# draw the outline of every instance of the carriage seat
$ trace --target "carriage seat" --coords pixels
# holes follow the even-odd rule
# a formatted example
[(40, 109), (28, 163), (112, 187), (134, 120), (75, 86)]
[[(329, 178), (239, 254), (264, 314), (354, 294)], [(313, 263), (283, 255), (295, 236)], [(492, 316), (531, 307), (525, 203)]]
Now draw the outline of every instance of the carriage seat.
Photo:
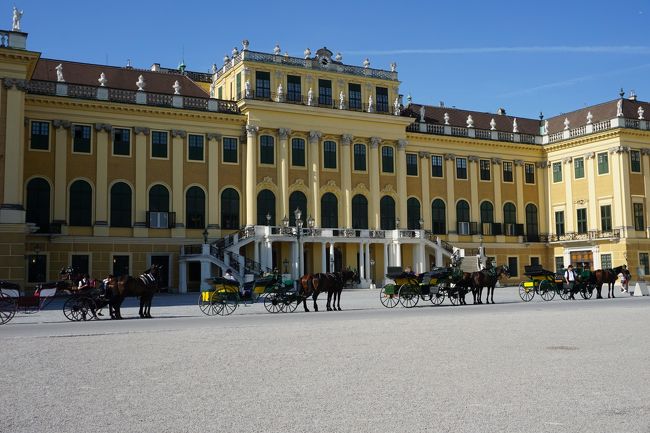
[(551, 271), (544, 269), (542, 265), (525, 265), (524, 268), (524, 274), (530, 277), (537, 276), (548, 276), (555, 277), (555, 273)]

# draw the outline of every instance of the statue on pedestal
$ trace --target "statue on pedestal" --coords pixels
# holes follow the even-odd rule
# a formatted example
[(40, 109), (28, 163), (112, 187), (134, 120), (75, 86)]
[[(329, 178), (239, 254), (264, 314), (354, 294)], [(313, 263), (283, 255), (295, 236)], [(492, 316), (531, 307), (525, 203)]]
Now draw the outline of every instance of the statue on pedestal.
[(16, 6), (15, 7), (14, 5), (13, 10), (12, 31), (20, 31), (20, 21), (23, 15), (23, 11), (22, 10), (18, 10)]
[(61, 82), (61, 83), (65, 82), (63, 75), (63, 68), (62, 64), (60, 64), (54, 69), (56, 70), (57, 78), (57, 82)]

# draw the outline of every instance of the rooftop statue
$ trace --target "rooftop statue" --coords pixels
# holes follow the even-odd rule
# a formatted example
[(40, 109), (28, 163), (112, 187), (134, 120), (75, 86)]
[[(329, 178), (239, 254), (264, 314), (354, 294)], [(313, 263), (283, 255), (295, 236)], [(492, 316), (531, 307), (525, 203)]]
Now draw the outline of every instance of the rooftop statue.
[(368, 113), (370, 113), (374, 112), (373, 100), (372, 95), (369, 96), (368, 107)]
[(492, 118), (490, 122), (490, 129), (492, 130), (496, 130), (496, 122), (494, 118)]
[(450, 116), (449, 115), (447, 112), (445, 112), (443, 117), (445, 126), (446, 125), (449, 125)]
[(517, 133), (519, 132), (518, 129), (517, 119), (515, 118), (513, 121), (513, 133)]
[(338, 51), (335, 57), (335, 61), (340, 62), (342, 61), (342, 54), (339, 52)]
[(310, 86), (308, 93), (308, 97), (307, 104), (308, 106), (312, 106), (313, 98), (313, 92), (311, 87)]
[(619, 100), (617, 103), (617, 112), (616, 116), (619, 117), (623, 117), (623, 101), (624, 100), (620, 99)]
[(215, 98), (215, 85), (216, 85), (214, 81), (210, 84), (210, 98)]
[(251, 85), (249, 80), (246, 80), (245, 85), (245, 96), (246, 98), (250, 97), (251, 91)]
[(412, 103), (412, 97), (410, 93), (407, 96), (407, 107), (409, 107)]
[(146, 84), (142, 75), (141, 74), (138, 78), (138, 82), (137, 80), (136, 85), (138, 87), (138, 91), (144, 91), (144, 86), (145, 88)]
[(467, 128), (472, 128), (474, 127), (474, 123), (473, 119), (471, 115), (468, 115), (466, 122)]
[(340, 91), (339, 98), (339, 109), (341, 110), (345, 109), (344, 100), (344, 95), (343, 91)]
[(365, 68), (369, 68), (370, 64), (370, 62), (368, 58), (366, 58), (363, 62), (363, 67)]
[(587, 115), (587, 124), (591, 124), (592, 122), (593, 116), (590, 110)]
[(177, 79), (172, 87), (174, 90), (174, 95), (180, 95), (180, 92), (181, 86), (178, 80)]
[(60, 64), (54, 69), (56, 70), (57, 78), (57, 82), (61, 82), (61, 83), (65, 82), (63, 75), (63, 68), (62, 64)]
[(101, 87), (105, 87), (108, 81), (105, 76), (105, 73), (102, 72), (99, 77), (98, 82), (99, 82)]
[(273, 53), (276, 55), (280, 55), (281, 53), (281, 49), (279, 45), (280, 44), (276, 44), (276, 46), (274, 48)]
[(396, 62), (392, 62), (390, 65), (391, 72), (396, 72), (397, 64)]
[(639, 120), (643, 120), (644, 118), (644, 110), (640, 105), (637, 111)]
[(23, 15), (23, 11), (22, 10), (18, 10), (16, 6), (15, 7), (14, 5), (13, 10), (12, 31), (20, 31), (20, 21)]
[(307, 59), (311, 56), (311, 50), (308, 48), (307, 47), (304, 51), (304, 58)]
[(419, 112), (420, 118), (420, 122), (425, 122), (425, 107), (423, 106), (421, 106)]
[(401, 109), (399, 101), (399, 97), (396, 97), (393, 105), (394, 109), (394, 115), (399, 116), (401, 113)]
[(544, 122), (543, 133), (543, 134), (547, 135), (549, 131), (549, 123), (547, 118)]
[(570, 126), (570, 122), (567, 117), (566, 119), (565, 117), (564, 124), (564, 130), (569, 130)]
[(232, 51), (232, 56), (233, 58), (238, 55), (239, 55), (239, 51), (238, 51), (237, 47), (234, 47)]

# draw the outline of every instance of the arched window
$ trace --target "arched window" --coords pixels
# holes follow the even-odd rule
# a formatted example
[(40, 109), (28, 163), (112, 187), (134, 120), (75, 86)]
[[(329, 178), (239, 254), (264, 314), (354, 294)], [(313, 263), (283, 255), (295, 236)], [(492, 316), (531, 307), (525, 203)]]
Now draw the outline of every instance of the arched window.
[(416, 230), (421, 229), (419, 219), (420, 221), (420, 201), (412, 197), (407, 200), (407, 229), (412, 230)]
[(464, 200), (459, 200), (456, 205), (457, 225), (458, 234), (465, 235), (470, 235), (470, 208), (468, 203)]
[(368, 229), (368, 201), (366, 197), (360, 194), (353, 196), (352, 203), (352, 228), (357, 229)]
[(127, 184), (123, 182), (117, 182), (111, 187), (110, 194), (110, 225), (113, 227), (131, 227), (132, 205), (132, 194), (131, 187)]
[(505, 203), (504, 206), (503, 210), (504, 216), (504, 224), (516, 224), (516, 208), (514, 204), (512, 203)]
[(262, 135), (260, 138), (260, 164), (274, 164), (274, 154), (275, 156), (274, 147), (274, 137), (267, 135)]
[(338, 203), (337, 199), (335, 195), (331, 193), (325, 193), (321, 199), (321, 224), (323, 228), (338, 228)]
[(205, 194), (201, 188), (197, 186), (193, 186), (188, 189), (186, 193), (186, 227), (190, 229), (203, 229), (205, 226)]
[(446, 234), (446, 212), (444, 200), (437, 199), (432, 202), (432, 232), (435, 234)]
[(533, 203), (526, 205), (526, 234), (529, 241), (538, 241), (538, 217), (537, 208)]
[(27, 185), (26, 206), (26, 222), (33, 223), (38, 227), (37, 233), (48, 233), (50, 228), (50, 187), (48, 182), (42, 178), (34, 178), (29, 181)]
[(493, 212), (493, 204), (487, 201), (485, 201), (481, 203), (480, 207), (481, 223), (493, 223), (494, 219)]
[(81, 180), (77, 180), (70, 186), (69, 203), (69, 224), (72, 226), (91, 226), (93, 199), (91, 186), (85, 181)]
[[(257, 197), (257, 224), (260, 225), (275, 225), (275, 195), (269, 190), (265, 189), (260, 191)], [(272, 218), (267, 223), (267, 214)]]
[(239, 222), (240, 200), (238, 192), (232, 188), (226, 188), (221, 195), (221, 229), (239, 229)]
[(303, 225), (307, 225), (305, 223), (308, 217), (306, 212), (307, 210), (307, 201), (306, 197), (302, 192), (298, 191), (294, 191), (289, 198), (289, 213), (288, 217), (290, 226), (295, 226), (296, 224), (295, 213), (294, 213), (297, 208), (299, 208), (301, 212), (301, 218), (303, 222)]
[(392, 146), (382, 146), (382, 171), (386, 173), (394, 173), (394, 152)]
[(164, 185), (158, 184), (151, 187), (149, 191), (149, 212), (169, 212), (169, 191)]
[(380, 229), (385, 230), (394, 230), (396, 226), (395, 221), (395, 202), (393, 198), (389, 196), (383, 196), (380, 201)]

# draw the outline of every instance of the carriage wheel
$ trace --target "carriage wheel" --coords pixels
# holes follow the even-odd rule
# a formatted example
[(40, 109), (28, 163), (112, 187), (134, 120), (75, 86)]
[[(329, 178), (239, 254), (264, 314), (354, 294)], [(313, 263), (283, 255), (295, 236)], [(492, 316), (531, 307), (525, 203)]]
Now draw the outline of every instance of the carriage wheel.
[(431, 299), (430, 300), (432, 304), (436, 306), (440, 305), (444, 302), (445, 298), (445, 294), (444, 292), (439, 290), (438, 293), (434, 294), (431, 295)]
[(538, 290), (541, 296), (544, 301), (551, 301), (555, 296), (555, 290), (551, 284), (550, 281), (546, 280), (542, 280), (538, 286)]
[(276, 293), (268, 293), (264, 298), (264, 306), (268, 312), (273, 313), (277, 313), (282, 311), (283, 305), (282, 298)]
[(3, 324), (8, 323), (15, 315), (17, 307), (13, 299), (9, 296), (1, 292), (0, 293), (0, 325)]
[(581, 297), (586, 300), (591, 298), (593, 294), (593, 289), (590, 285), (586, 285), (580, 292)]
[(295, 296), (285, 296), (281, 303), (281, 308), (282, 312), (289, 313), (290, 313), (294, 312), (297, 308), (300, 302), (300, 298), (299, 298)]
[(202, 313), (209, 316), (216, 314), (213, 307), (214, 307), (212, 300), (212, 293), (208, 292), (201, 292), (198, 301), (198, 305)]
[(82, 321), (91, 320), (93, 317), (92, 311), (95, 309), (95, 305), (92, 299), (84, 296), (75, 296), (70, 298), (64, 303), (63, 312), (66, 318), (71, 321)]
[(382, 304), (387, 308), (394, 308), (399, 302), (398, 296), (396, 292), (396, 286), (392, 284), (388, 284), (381, 289), (380, 294), (380, 300)]
[(216, 299), (215, 304), (219, 304), (221, 308), (217, 307), (216, 313), (222, 316), (226, 316), (232, 314), (236, 310), (238, 306), (239, 300), (238, 294), (226, 292), (227, 293), (221, 293), (214, 297)]
[(459, 305), (460, 301), (460, 295), (458, 290), (453, 290), (455, 291), (449, 291), (448, 293), (448, 297), (450, 301), (451, 304), (455, 306)]
[(571, 294), (570, 289), (563, 287), (559, 289), (558, 290), (560, 298), (564, 300), (568, 300)]
[(406, 308), (410, 308), (415, 307), (418, 303), (420, 298), (417, 286), (411, 285), (407, 283), (401, 286), (399, 290), (399, 300), (402, 305)]
[(534, 295), (535, 295), (535, 291), (533, 287), (525, 287), (523, 282), (522, 281), (519, 285), (519, 295), (522, 300), (526, 302), (528, 302), (533, 299)]

